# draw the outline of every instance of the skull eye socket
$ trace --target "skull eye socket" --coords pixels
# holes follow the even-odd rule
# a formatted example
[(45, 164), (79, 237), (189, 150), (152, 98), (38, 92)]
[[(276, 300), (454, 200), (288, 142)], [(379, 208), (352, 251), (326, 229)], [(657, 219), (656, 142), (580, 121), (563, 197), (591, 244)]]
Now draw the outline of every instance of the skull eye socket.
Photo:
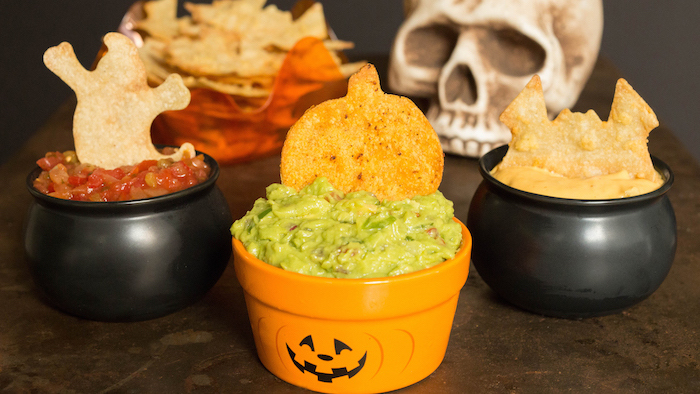
[(482, 54), (494, 68), (505, 74), (515, 76), (525, 76), (533, 74), (542, 69), (544, 65), (546, 54), (545, 50), (536, 42), (530, 38), (515, 30), (510, 28), (505, 28), (490, 32), (482, 37)]
[(405, 42), (405, 53), (407, 62), (412, 65), (429, 68), (442, 68), (449, 59), (457, 43), (458, 37), (458, 32), (450, 26), (444, 25), (430, 25), (418, 28), (408, 33)]

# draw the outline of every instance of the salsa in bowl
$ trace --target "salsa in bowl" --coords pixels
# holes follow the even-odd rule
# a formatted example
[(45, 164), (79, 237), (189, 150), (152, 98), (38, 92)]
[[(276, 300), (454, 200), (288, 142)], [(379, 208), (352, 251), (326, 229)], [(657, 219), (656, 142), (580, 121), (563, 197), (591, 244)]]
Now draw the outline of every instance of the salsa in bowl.
[(227, 264), (231, 254), (229, 227), (232, 220), (227, 202), (216, 183), (220, 170), (215, 160), (206, 154), (200, 154), (211, 171), (204, 181), (188, 188), (171, 193), (142, 199), (122, 201), (77, 201), (47, 195), (34, 187), (34, 182), (44, 170), (38, 166), (27, 176), (27, 188), (34, 199), (25, 218), (24, 243), (30, 272), (38, 290), (48, 303), (67, 313), (87, 319), (103, 321), (137, 321), (163, 316), (183, 308), (199, 299), (215, 285)]
[[(78, 159), (75, 151), (56, 152), (47, 152), (44, 157), (36, 161), (42, 170), (32, 183), (34, 189), (50, 196), (69, 200), (98, 202), (134, 200), (160, 196), (182, 190), (206, 181), (211, 173), (211, 168), (202, 154), (192, 157), (185, 157), (181, 160), (175, 161), (169, 158), (157, 160), (145, 160), (133, 165), (126, 165), (111, 169), (105, 169), (86, 163), (81, 163)], [(160, 150), (164, 154), (173, 154), (173, 147), (165, 147)]]

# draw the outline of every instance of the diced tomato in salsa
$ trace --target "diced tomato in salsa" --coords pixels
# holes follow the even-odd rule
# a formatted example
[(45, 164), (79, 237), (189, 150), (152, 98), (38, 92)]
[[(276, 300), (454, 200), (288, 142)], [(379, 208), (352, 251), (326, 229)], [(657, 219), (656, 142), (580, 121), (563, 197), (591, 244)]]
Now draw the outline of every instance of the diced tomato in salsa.
[[(33, 186), (42, 193), (59, 198), (82, 201), (121, 201), (147, 198), (172, 193), (204, 182), (209, 176), (211, 169), (204, 161), (203, 154), (192, 158), (185, 158), (176, 162), (170, 159), (154, 160), (147, 160), (137, 164), (108, 170), (79, 162), (73, 150), (64, 152), (49, 152), (36, 163), (44, 170), (34, 181)], [(163, 151), (167, 154), (172, 152)]]

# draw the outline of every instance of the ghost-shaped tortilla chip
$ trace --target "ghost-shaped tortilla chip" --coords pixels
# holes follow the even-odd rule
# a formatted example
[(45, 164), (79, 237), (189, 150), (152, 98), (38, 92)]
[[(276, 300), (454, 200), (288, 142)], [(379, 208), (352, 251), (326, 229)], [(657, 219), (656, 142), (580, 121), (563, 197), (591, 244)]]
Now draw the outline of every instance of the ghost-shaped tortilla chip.
[(134, 44), (124, 35), (117, 33), (109, 33), (103, 38), (107, 51), (93, 71), (86, 70), (78, 61), (71, 45), (65, 42), (48, 49), (44, 55), (44, 64), (76, 92), (77, 104), (73, 121), (73, 132), (76, 154), (81, 162), (108, 169), (136, 164), (142, 161), (169, 158), (180, 160), (184, 154), (195, 155), (195, 148), (189, 143), (184, 143), (174, 155), (164, 155), (157, 151), (151, 140), (150, 127), (155, 117), (163, 111), (183, 109), (189, 104), (190, 94), (179, 75), (173, 73), (162, 84), (155, 88), (148, 87), (145, 69)]

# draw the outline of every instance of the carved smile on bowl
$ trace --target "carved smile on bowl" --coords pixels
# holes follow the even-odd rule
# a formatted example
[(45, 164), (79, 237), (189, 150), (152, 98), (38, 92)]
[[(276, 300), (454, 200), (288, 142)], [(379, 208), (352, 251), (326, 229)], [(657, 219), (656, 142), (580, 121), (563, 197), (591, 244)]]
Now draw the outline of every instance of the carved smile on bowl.
[[(303, 373), (308, 372), (316, 376), (318, 381), (332, 383), (333, 379), (340, 377), (347, 376), (351, 378), (357, 374), (364, 367), (367, 357), (367, 351), (356, 361), (351, 357), (356, 353), (350, 347), (343, 342), (337, 339), (333, 339), (335, 355), (323, 354), (316, 353), (312, 336), (308, 335), (299, 342), (299, 351), (295, 353), (287, 343), (286, 346), (290, 357), (295, 366)], [(304, 349), (306, 354), (311, 360), (314, 355), (330, 372), (323, 372), (318, 369), (318, 365), (301, 357), (297, 361), (297, 353), (301, 353)], [(349, 370), (347, 366), (329, 367), (329, 362), (336, 361), (335, 365), (343, 365), (346, 361), (353, 366)]]

